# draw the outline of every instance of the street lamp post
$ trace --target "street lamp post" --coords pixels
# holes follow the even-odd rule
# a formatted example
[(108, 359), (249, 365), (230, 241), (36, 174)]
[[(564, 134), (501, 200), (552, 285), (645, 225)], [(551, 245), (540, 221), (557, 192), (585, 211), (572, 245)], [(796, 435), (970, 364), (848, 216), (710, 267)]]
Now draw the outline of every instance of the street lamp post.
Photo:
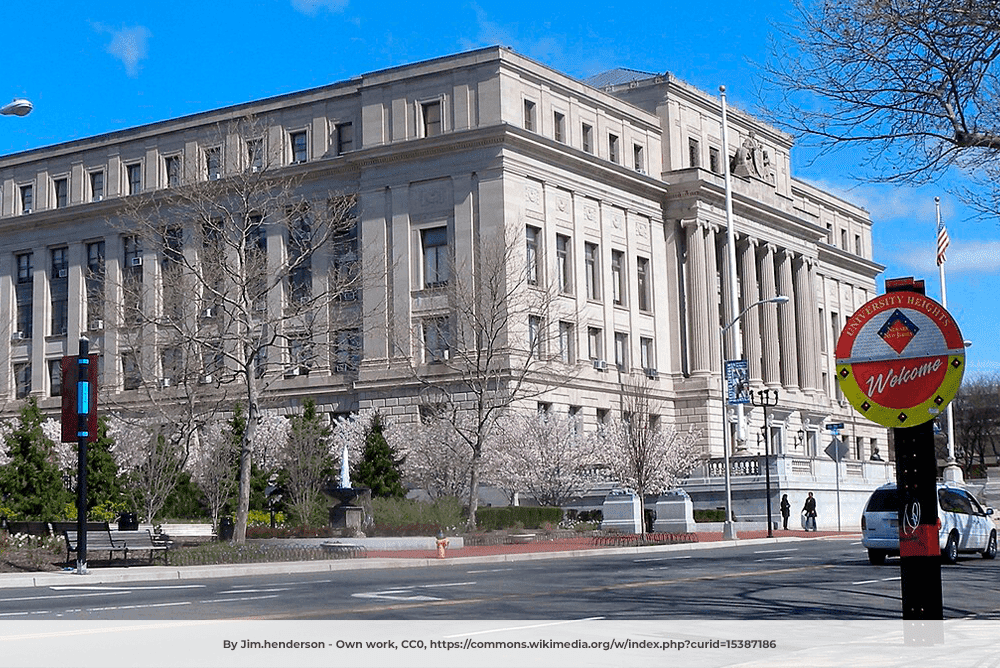
[[(764, 459), (765, 467), (766, 504), (767, 514), (767, 534), (769, 538), (773, 536), (772, 506), (771, 493), (770, 462), (770, 439), (769, 426), (767, 418), (767, 408), (776, 406), (778, 401), (778, 390), (774, 389), (764, 389), (756, 391), (760, 399), (753, 401), (753, 392), (750, 393), (753, 405), (763, 407), (763, 419), (764, 424), (762, 429), (764, 435), (765, 455)], [(770, 398), (773, 391), (773, 400)]]
[(7, 115), (23, 117), (27, 115), (32, 111), (33, 107), (32, 103), (28, 100), (18, 98), (0, 108), (0, 115)]
[(780, 304), (786, 303), (791, 299), (784, 294), (758, 301), (746, 307), (731, 321), (720, 329), (720, 357), (722, 364), (720, 372), (724, 444), (724, 473), (726, 500), (725, 511), (725, 519), (723, 527), (723, 540), (736, 540), (737, 537), (732, 519), (732, 497), (730, 451), (730, 438), (726, 407), (727, 403), (727, 382), (725, 370), (726, 365), (724, 340), (727, 332), (748, 312), (759, 305), (771, 303)]

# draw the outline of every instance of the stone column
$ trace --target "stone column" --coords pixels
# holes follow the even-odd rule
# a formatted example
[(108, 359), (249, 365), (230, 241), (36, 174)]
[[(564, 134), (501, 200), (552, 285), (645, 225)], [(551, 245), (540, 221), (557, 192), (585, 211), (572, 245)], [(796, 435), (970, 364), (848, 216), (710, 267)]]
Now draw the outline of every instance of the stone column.
[[(720, 298), (721, 326), (728, 325), (740, 311), (732, 312), (730, 296), (728, 241), (726, 235), (720, 235), (721, 243), (717, 246), (721, 253), (721, 264), (718, 275), (720, 284)], [(725, 359), (730, 360), (739, 359), (737, 354), (736, 337), (740, 335), (742, 323), (735, 323), (726, 334), (724, 343), (725, 349)], [(739, 294), (739, 288), (737, 284), (737, 294)], [(739, 304), (737, 299), (737, 309)]]
[[(757, 269), (755, 260), (756, 244), (753, 239), (745, 238), (737, 247), (741, 277), (740, 283), (743, 309), (760, 300), (757, 278)], [(744, 355), (748, 362), (750, 380), (752, 384), (760, 384), (762, 377), (760, 318), (760, 313), (749, 312), (744, 318), (742, 323), (743, 331), (743, 347)], [(759, 310), (766, 307), (756, 307)]]
[(815, 296), (811, 289), (809, 274), (811, 261), (804, 257), (797, 257), (793, 264), (795, 291), (795, 302), (796, 324), (799, 335), (799, 359), (800, 385), (805, 390), (811, 392), (817, 388), (816, 376), (818, 367), (818, 340), (815, 334), (813, 312), (815, 308)]
[[(770, 388), (776, 388), (780, 386), (780, 358), (778, 332), (778, 310), (786, 307), (786, 305), (765, 305), (759, 308), (763, 354), (762, 359), (762, 380)], [(758, 262), (758, 274), (760, 282), (760, 299), (767, 299), (778, 295), (775, 281), (774, 246), (769, 243), (762, 246)]]
[(719, 284), (718, 241), (718, 229), (713, 225), (707, 225), (705, 240), (705, 247), (707, 291), (706, 307), (708, 319), (706, 323), (706, 337), (709, 342), (709, 351), (710, 367), (713, 372), (721, 372), (720, 348), (720, 302), (721, 292)]
[(798, 356), (799, 338), (796, 331), (796, 298), (792, 272), (792, 253), (787, 248), (779, 252), (778, 263), (778, 286), (779, 294), (789, 296), (791, 300), (779, 308), (779, 340), (781, 355), (781, 372), (783, 386), (790, 390), (799, 387), (798, 364)]
[(710, 346), (711, 342), (707, 329), (709, 318), (707, 284), (705, 229), (697, 219), (683, 222), (687, 238), (687, 254), (685, 272), (687, 295), (687, 315), (690, 369), (692, 375), (711, 373), (711, 361), (712, 355)]

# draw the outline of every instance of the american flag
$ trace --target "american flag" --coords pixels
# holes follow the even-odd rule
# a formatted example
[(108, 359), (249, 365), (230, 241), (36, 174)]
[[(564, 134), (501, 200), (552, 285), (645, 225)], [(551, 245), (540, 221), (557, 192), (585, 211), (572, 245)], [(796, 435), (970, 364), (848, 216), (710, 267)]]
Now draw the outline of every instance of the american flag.
[(937, 265), (940, 266), (945, 263), (946, 257), (945, 253), (950, 243), (950, 240), (945, 226), (943, 221), (939, 221), (937, 228)]

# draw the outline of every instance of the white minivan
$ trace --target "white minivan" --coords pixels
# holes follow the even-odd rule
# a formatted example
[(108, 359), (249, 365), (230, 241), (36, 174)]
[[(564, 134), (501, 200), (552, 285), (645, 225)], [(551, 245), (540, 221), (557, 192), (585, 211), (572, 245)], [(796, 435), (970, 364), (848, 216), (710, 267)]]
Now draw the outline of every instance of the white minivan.
[[(984, 558), (993, 559), (997, 553), (997, 532), (991, 517), (994, 509), (984, 509), (971, 493), (962, 488), (938, 482), (939, 543), (943, 560), (948, 563), (956, 563), (959, 553), (980, 553)], [(884, 564), (887, 555), (899, 555), (898, 495), (895, 482), (877, 488), (868, 500), (861, 519), (862, 543), (867, 550), (870, 563), (876, 565)]]

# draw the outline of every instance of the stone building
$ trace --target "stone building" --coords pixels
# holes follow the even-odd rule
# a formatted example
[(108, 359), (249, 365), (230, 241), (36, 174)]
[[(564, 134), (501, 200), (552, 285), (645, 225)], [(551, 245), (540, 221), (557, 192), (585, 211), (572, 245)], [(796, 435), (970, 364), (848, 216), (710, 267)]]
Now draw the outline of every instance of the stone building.
[[(730, 110), (728, 156), (722, 153), (720, 100), (671, 76), (616, 70), (583, 83), (505, 48), (492, 47), (363, 75), (327, 86), (0, 157), (0, 310), (11, 325), (0, 341), (0, 384), (10, 414), (19, 398), (36, 395), (45, 411), (58, 411), (58, 363), (86, 335), (102, 361), (102, 397), (140, 401), (130, 349), (98, 302), (115, 303), (126, 273), (157, 290), (157, 251), (136, 247), (114, 222), (128, 198), (173, 187), (176, 178), (218, 180), (251, 170), (260, 151), (275, 159), (278, 172), (298, 176), (306, 190), (357, 193), (356, 244), (366, 263), (383, 265), (381, 277), (356, 294), (364, 319), (356, 328), (310, 332), (309, 359), (296, 359), (293, 345), (271, 355), (261, 378), (272, 406), (291, 406), (310, 395), (327, 414), (375, 407), (416, 420), (423, 398), (410, 370), (428, 368), (448, 354), (448, 298), (443, 286), (476, 257), (478, 243), (502, 230), (525, 254), (509, 271), (527, 271), (557, 291), (551, 316), (508, 323), (511, 337), (530, 338), (573, 372), (530, 402), (532, 408), (573, 412), (593, 429), (617, 409), (622, 375), (645, 377), (656, 401), (659, 420), (701, 431), (707, 462), (687, 485), (699, 507), (718, 507), (723, 446), (720, 327), (734, 318), (727, 305), (724, 160), (731, 164), (740, 308), (781, 293), (790, 302), (751, 309), (738, 325), (751, 387), (778, 390), (779, 404), (767, 411), (751, 407), (734, 456), (734, 508), (738, 518), (761, 518), (761, 452), (772, 453), (773, 497), (816, 495), (830, 509), (835, 487), (844, 493), (844, 522), (853, 525), (861, 497), (892, 474), (873, 454), (889, 459), (885, 430), (858, 418), (840, 395), (832, 373), (834, 345), (842, 322), (876, 293), (875, 277), (883, 268), (872, 259), (871, 221), (865, 210), (791, 175), (791, 137), (746, 114)], [(218, 137), (219, 124), (248, 115), (264, 120), (268, 129), (259, 138)], [(829, 422), (843, 422), (847, 455), (838, 469), (825, 453)], [(288, 235), (275, 226), (263, 240), (269, 258), (288, 252)], [(337, 257), (321, 253), (314, 259), (312, 281), (320, 281)], [(93, 282), (98, 264), (107, 284)]]

